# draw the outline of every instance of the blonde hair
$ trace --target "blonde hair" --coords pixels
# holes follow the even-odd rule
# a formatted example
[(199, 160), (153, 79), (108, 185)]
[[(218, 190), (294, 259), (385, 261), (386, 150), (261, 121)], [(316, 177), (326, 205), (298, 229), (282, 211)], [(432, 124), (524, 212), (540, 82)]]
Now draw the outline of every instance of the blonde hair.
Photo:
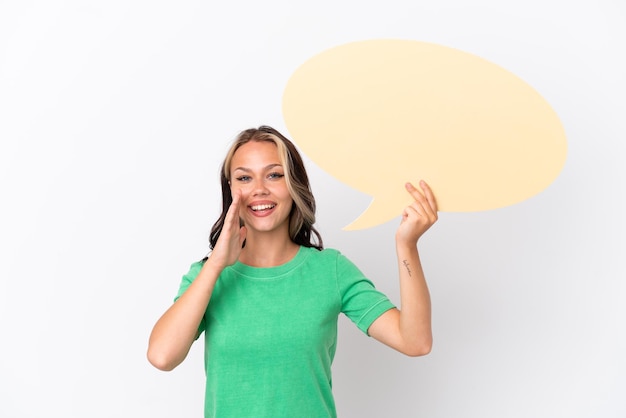
[(312, 226), (315, 222), (315, 201), (310, 186), (308, 176), (301, 157), (293, 143), (275, 129), (268, 126), (244, 130), (236, 137), (223, 162), (220, 175), (222, 192), (222, 213), (212, 228), (210, 236), (210, 245), (212, 250), (215, 246), (223, 228), (225, 216), (232, 201), (232, 196), (230, 190), (230, 172), (232, 159), (236, 151), (243, 145), (251, 141), (270, 142), (276, 145), (280, 161), (283, 166), (286, 184), (293, 201), (289, 219), (289, 231), (290, 239), (297, 244), (309, 247), (313, 247), (321, 250), (323, 245), (320, 233)]

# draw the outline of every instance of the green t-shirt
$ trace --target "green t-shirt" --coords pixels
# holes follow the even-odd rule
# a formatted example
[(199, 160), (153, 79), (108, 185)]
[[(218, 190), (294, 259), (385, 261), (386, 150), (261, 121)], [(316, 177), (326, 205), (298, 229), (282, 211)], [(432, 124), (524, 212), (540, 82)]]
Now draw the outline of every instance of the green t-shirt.
[[(331, 364), (336, 351), (338, 314), (343, 311), (365, 334), (373, 321), (386, 311), (394, 307), (387, 297), (376, 290), (354, 264), (336, 250), (328, 249), (320, 251), (302, 246), (295, 257), (283, 265), (267, 268), (255, 268), (238, 262), (224, 270), (218, 279), (199, 330), (205, 332), (205, 362), (206, 374), (205, 417), (226, 418), (270, 418), (293, 417), (320, 418), (337, 417), (331, 389)], [(196, 262), (183, 278), (177, 298), (186, 290), (202, 268), (202, 262)]]

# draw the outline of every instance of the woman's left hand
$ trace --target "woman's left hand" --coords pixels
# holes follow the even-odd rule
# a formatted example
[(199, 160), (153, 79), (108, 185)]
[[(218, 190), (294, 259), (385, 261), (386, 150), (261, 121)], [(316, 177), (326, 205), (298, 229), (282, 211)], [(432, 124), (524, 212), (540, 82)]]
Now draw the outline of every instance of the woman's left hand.
[(396, 242), (399, 244), (416, 245), (417, 241), (438, 219), (437, 210), (437, 204), (433, 192), (423, 179), (419, 184), (423, 192), (419, 190), (410, 183), (404, 185), (415, 201), (405, 208), (402, 214), (402, 218), (401, 223), (396, 233)]

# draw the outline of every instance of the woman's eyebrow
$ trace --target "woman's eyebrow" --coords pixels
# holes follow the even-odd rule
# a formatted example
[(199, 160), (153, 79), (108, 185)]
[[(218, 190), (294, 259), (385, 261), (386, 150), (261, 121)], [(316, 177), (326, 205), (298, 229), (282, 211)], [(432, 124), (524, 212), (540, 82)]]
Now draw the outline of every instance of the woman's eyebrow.
[[(274, 169), (272, 168), (278, 167), (282, 167), (282, 165), (278, 163), (272, 163), (274, 164), (270, 164), (263, 168), (264, 171)], [(252, 169), (245, 167), (238, 167), (233, 170), (233, 171), (237, 171), (238, 170), (246, 172), (252, 172)]]

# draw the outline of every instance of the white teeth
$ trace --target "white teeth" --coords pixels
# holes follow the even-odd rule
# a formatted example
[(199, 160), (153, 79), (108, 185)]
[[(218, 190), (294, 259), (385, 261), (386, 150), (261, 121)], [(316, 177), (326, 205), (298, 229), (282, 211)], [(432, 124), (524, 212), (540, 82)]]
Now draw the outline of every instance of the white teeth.
[(268, 204), (264, 205), (259, 205), (251, 206), (251, 208), (253, 211), (257, 211), (269, 209), (270, 209), (276, 206), (272, 204)]

